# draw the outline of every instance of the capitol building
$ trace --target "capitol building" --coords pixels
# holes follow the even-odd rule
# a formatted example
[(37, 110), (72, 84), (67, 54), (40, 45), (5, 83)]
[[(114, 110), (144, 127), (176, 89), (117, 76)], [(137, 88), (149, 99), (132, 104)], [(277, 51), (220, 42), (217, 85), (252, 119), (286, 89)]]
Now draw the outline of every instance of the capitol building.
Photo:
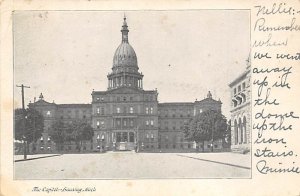
[[(138, 64), (138, 58), (134, 50), (129, 41), (129, 30), (125, 16), (121, 30), (121, 43), (117, 48), (112, 59), (112, 70), (107, 76), (107, 90), (93, 90), (91, 93), (91, 103), (87, 104), (60, 104), (48, 102), (41, 92), (39, 99), (33, 103), (29, 103), (29, 107), (33, 107), (44, 116), (44, 130), (42, 138), (37, 141), (37, 145), (36, 151), (41, 152), (53, 152), (57, 151), (55, 143), (51, 139), (50, 135), (53, 123), (60, 120), (66, 123), (71, 123), (79, 120), (83, 120), (91, 124), (94, 130), (94, 135), (92, 140), (84, 141), (80, 150), (82, 152), (93, 152), (102, 149), (109, 151), (134, 150), (137, 148), (144, 151), (159, 152), (164, 152), (168, 151), (181, 152), (195, 151), (196, 149), (194, 142), (184, 140), (183, 126), (196, 115), (207, 110), (215, 110), (221, 112), (222, 101), (214, 99), (213, 95), (209, 91), (203, 100), (197, 100), (194, 102), (174, 102), (158, 103), (158, 89), (145, 90), (143, 86), (143, 75), (139, 67), (144, 67)], [(79, 152), (74, 142), (64, 143), (63, 152)], [(212, 144), (215, 151), (223, 151), (224, 145), (222, 140), (217, 140)], [(210, 151), (212, 145), (210, 140), (199, 146), (200, 151)]]

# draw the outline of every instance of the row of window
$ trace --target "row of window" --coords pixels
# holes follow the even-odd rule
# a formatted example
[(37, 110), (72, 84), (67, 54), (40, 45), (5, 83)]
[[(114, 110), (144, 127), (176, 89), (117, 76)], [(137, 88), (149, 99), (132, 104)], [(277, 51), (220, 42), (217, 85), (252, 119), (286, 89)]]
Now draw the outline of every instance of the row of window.
[[(68, 119), (75, 118), (73, 117), (68, 115), (64, 116), (62, 116), (59, 118), (63, 120), (64, 119)], [(87, 117), (88, 116), (85, 115), (81, 116), (82, 119), (86, 119)], [(76, 118), (78, 119), (80, 117), (76, 116), (75, 117)]]
[(189, 114), (186, 115), (180, 114), (179, 115), (173, 114), (170, 116), (168, 114), (164, 114), (163, 116), (163, 114), (159, 114), (160, 117), (171, 117), (176, 118), (174, 117), (179, 117), (183, 118), (184, 117), (188, 117), (188, 118), (192, 116)]
[[(122, 126), (127, 127), (128, 126), (129, 127), (133, 127), (134, 125), (133, 119), (124, 119), (122, 120), (123, 122)], [(116, 119), (115, 123), (116, 121), (116, 127), (121, 127), (121, 119)]]
[[(134, 125), (133, 119), (123, 119), (122, 122), (122, 126), (127, 127), (133, 127)], [(96, 121), (96, 124), (97, 128), (105, 128), (104, 123), (105, 125), (104, 121)], [(145, 123), (146, 126), (154, 126), (154, 120), (146, 120)], [(116, 127), (121, 127), (121, 119), (116, 119)]]
[(61, 114), (66, 113), (71, 114), (72, 113), (79, 114), (80, 112), (84, 114), (88, 112), (88, 110), (81, 110), (75, 109), (77, 110), (60, 110), (57, 112), (63, 113)]
[(235, 87), (233, 91), (234, 95), (235, 95), (240, 92), (246, 88), (246, 83), (244, 82), (243, 81), (242, 85), (238, 85), (238, 87)]
[[(135, 97), (129, 96), (130, 97), (126, 96), (116, 96), (118, 97), (113, 97), (113, 100), (118, 102), (122, 101), (126, 102), (127, 101), (135, 101), (137, 100), (133, 98)], [(145, 101), (155, 101), (155, 96), (151, 95), (145, 95), (144, 98)], [(100, 101), (102, 102), (106, 100), (110, 100), (110, 97), (107, 97), (106, 99), (103, 97), (95, 97), (94, 100), (100, 102)]]
[(146, 126), (154, 126), (154, 120), (146, 120), (145, 122)]
[[(135, 111), (133, 107), (130, 107), (124, 106), (122, 112), (123, 113), (128, 113), (132, 114), (136, 112)], [(105, 115), (105, 111), (104, 107), (98, 107), (96, 110), (96, 114), (101, 115)], [(146, 107), (145, 109), (145, 113), (148, 114), (153, 114), (154, 112), (154, 108), (152, 107)], [(121, 113), (121, 109), (120, 107), (116, 107), (116, 113)]]
[(100, 128), (104, 129), (102, 128), (105, 128), (105, 124), (104, 121), (98, 121), (97, 120), (96, 125), (98, 129)]
[(165, 109), (163, 109), (159, 111), (159, 114), (164, 115), (169, 115), (171, 114), (176, 115), (180, 114), (178, 115), (188, 115), (192, 113), (192, 110), (176, 109), (169, 109), (171, 110)]

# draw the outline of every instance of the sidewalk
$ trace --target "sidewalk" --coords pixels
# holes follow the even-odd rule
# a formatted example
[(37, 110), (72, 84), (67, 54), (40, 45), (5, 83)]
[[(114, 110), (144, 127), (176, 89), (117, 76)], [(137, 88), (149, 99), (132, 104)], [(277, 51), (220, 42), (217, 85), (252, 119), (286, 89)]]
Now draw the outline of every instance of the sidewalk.
[(229, 165), (246, 169), (250, 169), (251, 167), (251, 154), (242, 154), (227, 152), (223, 152), (225, 153), (186, 153), (182, 154), (178, 153), (177, 155), (180, 156), (193, 159), (210, 162), (213, 163), (221, 164), (225, 165)]
[(14, 155), (14, 160), (15, 162), (26, 161), (38, 159), (50, 157), (59, 156), (62, 154), (35, 154), (33, 155), (27, 155), (27, 159), (25, 161), (24, 159), (24, 155)]

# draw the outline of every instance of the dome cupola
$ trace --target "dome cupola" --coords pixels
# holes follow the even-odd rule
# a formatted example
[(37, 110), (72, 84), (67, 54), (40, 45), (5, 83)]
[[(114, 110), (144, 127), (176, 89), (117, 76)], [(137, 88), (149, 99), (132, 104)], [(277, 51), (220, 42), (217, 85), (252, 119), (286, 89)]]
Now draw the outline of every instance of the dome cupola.
[(115, 68), (119, 68), (131, 67), (135, 70), (139, 69), (138, 68), (137, 61), (137, 57), (135, 52), (132, 46), (129, 44), (128, 39), (128, 32), (129, 32), (126, 20), (126, 18), (124, 15), (124, 19), (121, 31), (122, 33), (122, 41), (121, 43), (116, 50), (114, 55), (113, 62), (113, 69)]
[(124, 86), (138, 88), (142, 89), (142, 81), (143, 75), (137, 71), (140, 69), (138, 68), (137, 57), (135, 52), (132, 46), (129, 44), (128, 39), (128, 32), (129, 32), (127, 24), (127, 23), (125, 15), (123, 19), (123, 24), (121, 30), (122, 35), (122, 39), (121, 43), (116, 50), (113, 59), (112, 73), (107, 75), (109, 82), (108, 89), (112, 89)]

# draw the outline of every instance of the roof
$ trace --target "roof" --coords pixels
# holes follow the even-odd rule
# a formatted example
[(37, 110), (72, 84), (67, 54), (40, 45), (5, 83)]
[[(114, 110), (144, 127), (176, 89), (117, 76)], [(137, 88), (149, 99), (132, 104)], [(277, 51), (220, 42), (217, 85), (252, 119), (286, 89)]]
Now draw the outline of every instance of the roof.
[(206, 98), (204, 99), (199, 101), (195, 101), (196, 105), (198, 103), (211, 102), (217, 103), (215, 102), (219, 103), (223, 103), (220, 101), (218, 101), (214, 99), (210, 98)]
[(163, 103), (158, 103), (158, 106), (192, 106), (195, 104), (192, 102), (167, 102)]
[(229, 87), (232, 87), (233, 86), (242, 80), (246, 78), (247, 74), (250, 73), (251, 70), (249, 69), (245, 71), (241, 74), (229, 84)]
[(87, 108), (92, 107), (92, 104), (57, 104), (57, 106), (62, 108), (77, 107), (86, 107)]

